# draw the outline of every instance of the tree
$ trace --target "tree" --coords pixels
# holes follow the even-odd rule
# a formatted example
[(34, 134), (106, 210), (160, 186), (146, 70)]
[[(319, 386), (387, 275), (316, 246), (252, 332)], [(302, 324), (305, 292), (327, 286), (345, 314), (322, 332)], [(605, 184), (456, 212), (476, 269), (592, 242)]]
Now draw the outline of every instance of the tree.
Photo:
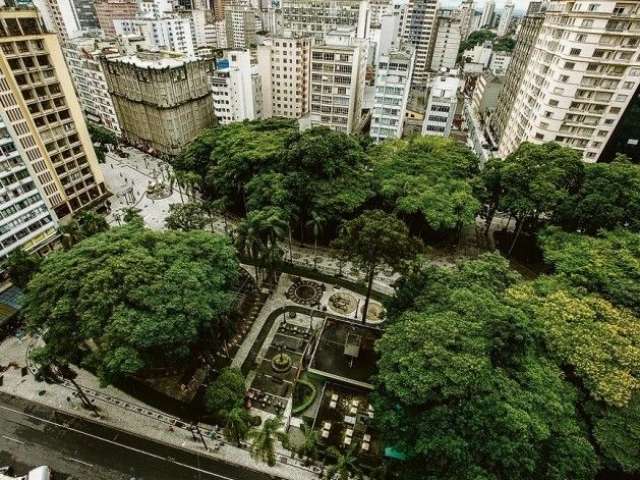
[(184, 203), (182, 204), (173, 204), (169, 205), (169, 213), (165, 220), (165, 225), (168, 229), (175, 230), (189, 231), (192, 230), (203, 230), (207, 222), (206, 212), (200, 203)]
[(640, 231), (640, 166), (621, 159), (610, 163), (586, 164), (584, 179), (578, 191), (560, 204), (554, 215), (553, 222), (569, 231), (579, 231), (593, 235), (602, 229), (610, 230), (619, 227), (623, 227), (636, 231)]
[(251, 455), (258, 460), (266, 463), (270, 466), (274, 466), (276, 462), (276, 442), (279, 441), (286, 447), (288, 444), (288, 436), (282, 429), (283, 425), (281, 417), (274, 417), (264, 420), (260, 428), (251, 430), (248, 435), (252, 441), (251, 448)]
[(477, 45), (482, 45), (485, 41), (492, 40), (496, 38), (496, 34), (488, 30), (478, 30), (473, 32), (460, 44), (459, 53), (460, 54), (469, 49), (471, 49)]
[(344, 258), (352, 262), (354, 266), (364, 272), (367, 285), (367, 291), (361, 321), (366, 322), (369, 302), (375, 276), (384, 265), (396, 271), (400, 269), (404, 261), (412, 258), (421, 248), (421, 242), (411, 237), (405, 224), (396, 217), (379, 210), (369, 210), (353, 220), (346, 222), (341, 234), (332, 245), (341, 251)]
[(321, 234), (325, 223), (325, 219), (315, 211), (311, 211), (311, 217), (307, 224), (308, 227), (311, 227), (314, 239), (314, 262), (317, 255), (318, 238)]
[(355, 454), (355, 446), (344, 452), (342, 452), (334, 447), (328, 447), (328, 453), (335, 459), (335, 463), (328, 467), (325, 474), (325, 478), (328, 480), (355, 480), (363, 478), (362, 471), (358, 465), (358, 460)]
[(306, 424), (302, 424), (300, 427), (303, 435), (303, 440), (302, 445), (300, 445), (298, 449), (298, 453), (300, 457), (305, 457), (312, 461), (316, 460), (318, 453), (319, 436), (318, 432)]
[(40, 333), (45, 343), (39, 358), (51, 358), (79, 365), (86, 364), (93, 367), (102, 381), (107, 383), (151, 369), (182, 367), (201, 351), (221, 342), (217, 329), (227, 318), (235, 303), (236, 294), (233, 290), (239, 267), (234, 250), (224, 238), (204, 232), (148, 231), (137, 225), (127, 225), (90, 237), (69, 250), (49, 255), (29, 284), (25, 293), (23, 311), (30, 331)]
[(239, 369), (231, 368), (223, 368), (214, 382), (207, 388), (205, 398), (207, 410), (212, 413), (217, 415), (224, 411), (231, 412), (237, 407), (241, 407), (244, 403), (245, 389), (245, 377)]
[(107, 145), (111, 145), (114, 147), (118, 147), (118, 140), (115, 133), (101, 126), (88, 122), (87, 125), (88, 129), (99, 163), (104, 163), (107, 150)]
[(369, 153), (373, 167), (374, 184), (384, 210), (394, 211), (408, 220), (414, 232), (422, 228), (421, 222), (436, 232), (460, 231), (461, 226), (473, 224), (480, 206), (473, 192), (472, 181), (478, 170), (478, 159), (468, 148), (450, 139), (432, 136), (413, 137), (408, 140), (392, 140), (383, 142), (373, 147)]
[(29, 253), (20, 248), (13, 251), (8, 255), (5, 263), (5, 267), (8, 275), (14, 285), (24, 290), (31, 279), (39, 270), (42, 258), (35, 254)]
[(138, 209), (131, 207), (122, 209), (122, 220), (127, 224), (134, 224), (140, 226), (144, 226), (144, 221)]
[(512, 38), (507, 36), (505, 37), (498, 38), (493, 41), (493, 51), (500, 52), (512, 52), (516, 45), (516, 41)]
[(78, 217), (81, 238), (85, 238), (108, 230), (109, 226), (106, 220), (105, 216), (91, 210), (84, 211)]
[(223, 432), (224, 435), (227, 440), (236, 444), (236, 446), (240, 447), (243, 440), (245, 440), (250, 430), (250, 414), (241, 406), (235, 406), (228, 412), (224, 411), (223, 414), (225, 421)]
[(74, 245), (80, 241), (85, 238), (80, 225), (76, 219), (71, 219), (68, 223), (60, 225), (59, 230), (61, 234), (62, 238), (62, 244), (65, 249), (70, 249)]

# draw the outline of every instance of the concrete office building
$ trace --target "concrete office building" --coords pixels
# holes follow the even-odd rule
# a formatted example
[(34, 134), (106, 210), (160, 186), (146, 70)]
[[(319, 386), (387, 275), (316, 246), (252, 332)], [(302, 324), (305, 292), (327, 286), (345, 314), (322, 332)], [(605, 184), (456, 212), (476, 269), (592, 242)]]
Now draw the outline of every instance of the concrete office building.
[(133, 19), (120, 19), (114, 20), (114, 27), (118, 35), (140, 35), (144, 37), (150, 48), (175, 52), (190, 56), (195, 55), (195, 46), (193, 40), (193, 36), (190, 19), (181, 15), (174, 14), (161, 17), (152, 17), (144, 18), (140, 17)]
[(370, 28), (380, 28), (381, 24), (381, 16), (387, 12), (393, 0), (369, 0), (370, 18)]
[(493, 46), (491, 41), (487, 41), (480, 45), (475, 45), (473, 48), (465, 50), (461, 56), (469, 63), (478, 63), (483, 65), (483, 68), (488, 68), (491, 61), (493, 50)]
[(381, 56), (388, 53), (393, 50), (400, 49), (402, 38), (402, 31), (408, 10), (408, 0), (394, 0), (388, 7), (387, 11), (381, 15), (379, 33), (376, 47), (374, 65), (378, 64)]
[(270, 38), (257, 48), (258, 68), (262, 83), (263, 111), (264, 118), (277, 117), (294, 118), (298, 119), (309, 113), (309, 90), (311, 59), (311, 45), (313, 41), (311, 37), (290, 35)]
[(496, 75), (504, 76), (512, 59), (511, 53), (496, 51), (492, 51), (491, 58), (489, 64), (489, 69)]
[(406, 44), (414, 47), (416, 52), (416, 56), (413, 76), (412, 81), (412, 88), (421, 89), (425, 89), (427, 85), (431, 63), (432, 42), (435, 34), (436, 16), (438, 0), (410, 0), (408, 8), (407, 17), (403, 30), (403, 40)]
[(47, 0), (48, 10), (54, 23), (61, 44), (63, 44), (69, 39), (84, 33), (98, 31), (99, 25), (93, 0)]
[(448, 137), (450, 133), (456, 111), (458, 99), (458, 89), (460, 85), (460, 81), (457, 77), (457, 72), (453, 72), (448, 75), (441, 75), (435, 76), (431, 82), (426, 111), (422, 131), (422, 135), (435, 135)]
[(514, 151), (523, 141), (542, 142), (555, 141), (581, 151), (584, 161), (595, 162), (600, 155), (640, 82), (640, 60), (637, 55), (640, 45), (640, 2), (605, 0), (595, 1), (573, 1), (556, 0), (548, 2), (542, 27), (533, 48), (517, 91), (513, 107), (500, 141), (499, 150), (503, 157)]
[(225, 17), (227, 44), (228, 48), (241, 49), (256, 47), (256, 32), (258, 29), (256, 23), (256, 12), (253, 8), (248, 6), (231, 4), (225, 7)]
[(479, 25), (480, 28), (491, 28), (493, 23), (493, 19), (495, 11), (495, 0), (486, 0), (483, 9), (482, 14), (480, 18)]
[(455, 67), (460, 44), (462, 39), (461, 30), (461, 20), (459, 15), (456, 11), (449, 9), (438, 9), (436, 23), (436, 32), (433, 46), (431, 66), (431, 71), (438, 72), (444, 69), (451, 69)]
[(500, 95), (496, 109), (491, 118), (491, 130), (493, 137), (499, 140), (505, 128), (515, 101), (515, 97), (523, 78), (531, 53), (540, 31), (544, 17), (542, 7), (542, 2), (531, 2), (526, 14), (523, 19), (516, 39), (516, 43), (509, 66), (505, 75), (504, 86)]
[(113, 42), (100, 40), (92, 37), (78, 37), (67, 42), (64, 52), (72, 79), (74, 83), (80, 104), (87, 120), (100, 125), (119, 135), (120, 129), (114, 106), (108, 90), (100, 60), (102, 54), (118, 53), (117, 47)]
[(284, 28), (298, 34), (310, 34), (320, 41), (325, 34), (338, 28), (354, 28), (356, 37), (361, 39), (368, 38), (370, 25), (370, 8), (367, 0), (282, 0), (282, 8)]
[(460, 22), (460, 33), (461, 41), (464, 41), (468, 37), (472, 30), (472, 23), (475, 12), (474, 8), (474, 4), (473, 0), (463, 0), (459, 6), (456, 12)]
[(504, 6), (500, 19), (497, 30), (497, 35), (500, 37), (507, 35), (509, 32), (515, 6), (512, 0), (508, 0)]
[(411, 82), (412, 71), (415, 59), (415, 52), (412, 46), (404, 49), (391, 51), (382, 55), (376, 72), (374, 105), (370, 131), (370, 136), (377, 142), (387, 138), (402, 138), (404, 123)]
[(186, 56), (163, 54), (156, 52), (140, 52), (136, 55), (115, 55), (103, 56), (101, 60), (110, 94), (111, 94), (124, 138), (131, 143), (152, 151), (169, 155), (176, 155), (205, 128), (211, 126), (215, 120), (209, 80), (211, 73), (211, 62)]
[(56, 34), (46, 32), (36, 9), (22, 9), (0, 8), (0, 73), (3, 77), (0, 81), (0, 101), (6, 124), (28, 164), (28, 168), (44, 194), (48, 206), (60, 220), (79, 210), (99, 205), (108, 195), (77, 97)]
[(95, 7), (98, 23), (100, 28), (106, 37), (113, 37), (117, 34), (114, 25), (114, 20), (119, 19), (123, 20), (128, 19), (134, 19), (138, 12), (138, 4), (137, 0), (95, 0)]
[(246, 120), (253, 120), (262, 118), (262, 92), (261, 79), (258, 73), (257, 65), (251, 63), (251, 53), (247, 50), (229, 50), (224, 52), (224, 57), (216, 60), (216, 68), (212, 75), (211, 83), (214, 111), (219, 123), (224, 124)]
[(327, 34), (324, 41), (311, 47), (311, 79), (310, 122), (311, 126), (326, 126), (332, 129), (346, 133), (354, 133), (359, 125), (363, 100), (367, 60), (367, 41), (355, 37), (355, 30), (344, 29)]

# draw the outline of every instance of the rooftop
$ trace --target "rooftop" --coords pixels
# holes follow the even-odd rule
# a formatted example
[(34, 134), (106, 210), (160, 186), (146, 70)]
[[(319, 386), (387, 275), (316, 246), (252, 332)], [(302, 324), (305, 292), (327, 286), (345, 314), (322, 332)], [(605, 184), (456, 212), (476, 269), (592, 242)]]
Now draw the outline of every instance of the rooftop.
[(178, 68), (183, 66), (188, 63), (199, 61), (201, 60), (194, 56), (179, 55), (181, 56), (171, 56), (153, 52), (153, 54), (146, 53), (144, 54), (112, 56), (107, 56), (107, 59), (111, 62), (115, 62), (133, 65), (139, 68), (152, 69)]

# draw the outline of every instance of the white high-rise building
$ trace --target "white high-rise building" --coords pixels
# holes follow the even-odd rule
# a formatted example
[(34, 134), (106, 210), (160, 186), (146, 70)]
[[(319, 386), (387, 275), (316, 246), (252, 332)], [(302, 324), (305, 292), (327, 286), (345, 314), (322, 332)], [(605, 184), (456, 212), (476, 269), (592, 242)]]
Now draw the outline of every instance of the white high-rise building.
[(498, 26), (497, 31), (497, 35), (500, 37), (505, 36), (509, 31), (514, 10), (515, 6), (513, 1), (509, 0), (505, 5), (502, 12)]
[(377, 142), (387, 138), (401, 138), (402, 136), (407, 104), (410, 88), (411, 79), (415, 58), (415, 50), (411, 47), (400, 50), (394, 50), (382, 55), (376, 71), (374, 105), (371, 124), (370, 136)]
[(256, 65), (251, 63), (251, 53), (247, 50), (229, 50), (224, 52), (224, 58), (216, 59), (216, 69), (212, 74), (211, 86), (215, 114), (221, 124), (228, 124), (234, 122), (262, 118), (262, 94), (261, 79)]
[(479, 27), (482, 28), (489, 28), (492, 26), (493, 18), (495, 10), (495, 0), (486, 0), (485, 3), (480, 20)]
[(230, 4), (225, 7), (225, 15), (227, 44), (229, 48), (253, 48), (256, 44), (256, 32), (258, 29), (256, 23), (256, 11), (250, 6)]
[(462, 37), (461, 32), (461, 22), (460, 17), (454, 10), (446, 9), (438, 9), (436, 32), (433, 46), (431, 66), (431, 71), (438, 72), (444, 68), (451, 69), (455, 67), (459, 49)]
[(580, 151), (585, 161), (596, 161), (637, 88), (640, 81), (640, 3), (610, 0), (572, 1), (555, 0), (548, 3), (542, 26), (526, 63), (520, 65), (524, 68), (499, 145), (501, 157), (510, 154), (524, 141), (541, 142), (556, 141)]
[(188, 56), (194, 55), (195, 49), (190, 19), (186, 17), (178, 15), (169, 15), (157, 18), (142, 18), (113, 20), (115, 30), (118, 35), (140, 35), (144, 37), (149, 47), (156, 49), (172, 51), (184, 54)]
[(508, 52), (494, 51), (491, 55), (491, 59), (489, 65), (489, 69), (496, 75), (501, 76), (505, 75), (512, 58), (512, 54)]
[(466, 61), (468, 63), (475, 63), (482, 64), (483, 68), (489, 67), (491, 61), (493, 50), (493, 46), (491, 41), (487, 41), (482, 44), (473, 46), (473, 48), (465, 50), (462, 54), (462, 56)]
[(338, 28), (354, 28), (356, 38), (368, 38), (370, 25), (370, 9), (368, 0), (282, 0), (282, 8), (284, 28), (298, 34), (310, 34), (320, 41), (324, 35)]
[(345, 30), (331, 32), (325, 36), (325, 41), (311, 47), (311, 81), (310, 122), (312, 126), (324, 126), (346, 133), (354, 133), (360, 122), (365, 83), (367, 59), (367, 40), (355, 38), (355, 29)]
[(473, 0), (463, 0), (457, 10), (457, 15), (460, 21), (460, 30), (461, 40), (464, 41), (468, 37), (472, 30), (472, 22), (475, 11), (474, 8), (474, 4)]
[(425, 88), (429, 78), (429, 71), (431, 67), (431, 56), (433, 36), (435, 35), (436, 13), (437, 12), (438, 0), (410, 0), (408, 10), (407, 17), (403, 31), (403, 39), (406, 44), (414, 46), (416, 51), (416, 57), (412, 82), (412, 87), (417, 88)]
[(375, 64), (378, 64), (381, 56), (399, 48), (402, 37), (402, 30), (408, 9), (408, 0), (394, 0), (385, 13), (380, 16), (380, 24), (379, 35), (377, 40)]
[(310, 66), (312, 37), (289, 35), (270, 38), (257, 48), (258, 69), (262, 82), (263, 112), (264, 118), (274, 117), (301, 118), (309, 112)]
[(101, 125), (119, 135), (120, 129), (113, 102), (109, 93), (99, 57), (103, 54), (114, 53), (118, 52), (117, 46), (112, 43), (95, 39), (91, 37), (79, 37), (68, 41), (63, 51), (77, 94), (80, 105), (88, 120)]
[(450, 133), (456, 111), (458, 90), (461, 81), (457, 77), (457, 72), (453, 72), (448, 75), (439, 75), (433, 78), (430, 85), (430, 91), (428, 99), (422, 131), (423, 135), (435, 135), (448, 137)]
[(97, 17), (93, 1), (87, 0), (47, 0), (46, 7), (42, 2), (38, 2), (40, 10), (45, 12), (44, 16), (47, 22), (53, 22), (61, 44), (63, 44), (71, 38), (82, 35), (83, 33), (98, 32), (99, 28)]

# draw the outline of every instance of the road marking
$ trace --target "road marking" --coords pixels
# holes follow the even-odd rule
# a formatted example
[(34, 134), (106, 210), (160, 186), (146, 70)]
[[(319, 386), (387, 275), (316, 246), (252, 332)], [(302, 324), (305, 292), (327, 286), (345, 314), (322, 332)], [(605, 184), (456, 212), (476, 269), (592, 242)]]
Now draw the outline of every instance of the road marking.
[(3, 435), (1, 436), (7, 440), (23, 445), (26, 443), (22, 441), (5, 435)]
[(65, 459), (82, 465), (92, 468), (95, 466), (91, 464), (75, 458), (69, 457), (64, 457)]
[(51, 421), (47, 419), (43, 418), (4, 406), (0, 404), (0, 409), (33, 419), (86, 436), (98, 440), (141, 454), (160, 460), (165, 461), (217, 478), (224, 480), (238, 480), (236, 479), (212, 472), (177, 461), (170, 457), (165, 457), (117, 442), (68, 426)]

